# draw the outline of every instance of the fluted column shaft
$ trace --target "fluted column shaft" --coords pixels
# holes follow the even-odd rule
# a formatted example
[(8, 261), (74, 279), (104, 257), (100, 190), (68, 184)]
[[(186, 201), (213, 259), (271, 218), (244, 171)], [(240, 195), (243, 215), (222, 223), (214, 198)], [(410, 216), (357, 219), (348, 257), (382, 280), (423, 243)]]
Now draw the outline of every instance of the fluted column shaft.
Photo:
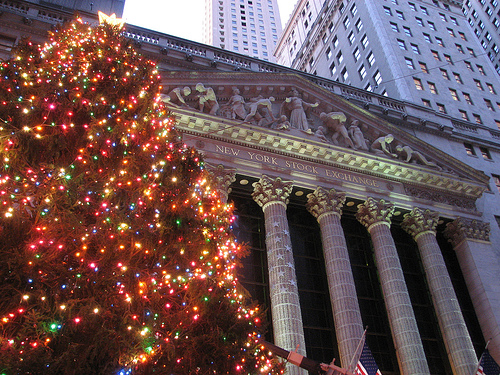
[(406, 214), (402, 227), (413, 236), (418, 246), (441, 332), (445, 343), (453, 374), (458, 375), (469, 375), (473, 373), (477, 365), (477, 359), (471, 339), (468, 331), (443, 257), (438, 243), (435, 236), (435, 230), (440, 215), (425, 209), (425, 211), (415, 208), (410, 214)]
[(377, 201), (369, 197), (364, 204), (358, 206), (357, 218), (369, 230), (375, 253), (375, 258), (385, 303), (389, 319), (393, 339), (395, 344), (400, 370), (403, 375), (430, 374), (429, 370), (407, 288), (395, 244), (390, 231), (390, 219), (394, 210), (393, 205), (382, 200)]
[[(254, 191), (252, 195), (255, 201), (262, 207), (265, 219), (266, 241), (270, 291), (271, 308), (273, 323), (274, 339), (276, 345), (287, 350), (293, 350), (299, 345), (298, 354), (306, 355), (304, 334), (295, 267), (286, 212), (286, 207), (292, 187), (292, 182), (286, 182), (278, 178), (274, 180), (264, 175), (259, 182), (254, 183)], [(287, 373), (293, 375), (305, 375), (306, 371), (294, 365), (287, 365)]]
[(338, 193), (332, 188), (329, 192), (319, 186), (314, 193), (309, 194), (307, 208), (317, 219), (320, 225), (322, 241), (328, 284), (341, 363), (345, 369), (349, 366), (363, 333), (363, 327), (352, 270), (344, 234), (340, 219), (342, 206), (345, 201), (345, 193)]
[(452, 222), (447, 224), (445, 234), (452, 244), (455, 251), (482, 331), (485, 340), (489, 342), (488, 349), (495, 360), (500, 364), (500, 312), (494, 308), (496, 301), (500, 300), (499, 277), (493, 270), (500, 270), (500, 265), (496, 257), (492, 256), (495, 251), (489, 239), (490, 227), (488, 223), (461, 217)]

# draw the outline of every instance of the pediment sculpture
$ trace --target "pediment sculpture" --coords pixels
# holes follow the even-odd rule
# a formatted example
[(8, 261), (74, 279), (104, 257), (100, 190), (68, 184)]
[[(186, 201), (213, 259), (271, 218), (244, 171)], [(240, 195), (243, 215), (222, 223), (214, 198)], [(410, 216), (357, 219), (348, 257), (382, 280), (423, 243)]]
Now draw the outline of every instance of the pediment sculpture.
[[(207, 87), (202, 83), (197, 83), (193, 91), (189, 86), (173, 88), (167, 95), (162, 95), (162, 100), (166, 105), (178, 107), (190, 107), (207, 114), (220, 116), (230, 119), (270, 129), (291, 131), (296, 130), (313, 140), (371, 153), (375, 155), (440, 170), (443, 168), (430, 160), (423, 154), (402, 141), (398, 140), (390, 133), (384, 134), (379, 130), (354, 118), (349, 118), (343, 111), (317, 112), (313, 109), (319, 107), (318, 101), (311, 103), (305, 100), (296, 88), (292, 88), (280, 103), (272, 96), (264, 96), (260, 94), (245, 98), (238, 87), (233, 86), (226, 102), (220, 106), (214, 88)], [(278, 107), (280, 112), (274, 113)]]

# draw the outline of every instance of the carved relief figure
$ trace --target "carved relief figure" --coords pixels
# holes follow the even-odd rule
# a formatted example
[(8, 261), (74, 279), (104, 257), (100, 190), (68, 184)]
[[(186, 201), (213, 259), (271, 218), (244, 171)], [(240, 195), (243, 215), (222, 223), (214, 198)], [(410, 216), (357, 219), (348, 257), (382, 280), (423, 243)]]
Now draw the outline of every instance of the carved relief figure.
[(326, 113), (323, 112), (320, 114), (320, 118), (323, 122), (326, 128), (333, 133), (332, 138), (333, 142), (338, 145), (338, 137), (341, 136), (349, 147), (355, 148), (353, 143), (348, 134), (348, 132), (345, 126), (346, 117), (344, 113), (340, 112), (334, 112)]
[(247, 117), (247, 112), (245, 108), (245, 103), (244, 98), (240, 95), (240, 91), (237, 87), (233, 87), (232, 91), (233, 93), (228, 102), (227, 105), (231, 110), (231, 117), (229, 118), (235, 119), (239, 119), (243, 120)]
[(311, 133), (313, 132), (309, 128), (308, 121), (306, 115), (306, 111), (307, 109), (316, 107), (320, 104), (316, 103), (312, 104), (306, 102), (301, 99), (300, 95), (297, 90), (293, 88), (290, 93), (291, 96), (286, 98), (281, 108), (281, 114), (287, 115), (290, 121), (292, 127), (301, 130)]
[(162, 94), (161, 96), (161, 100), (166, 103), (169, 104), (177, 106), (185, 107), (189, 107), (184, 98), (188, 97), (191, 93), (191, 89), (187, 86), (183, 88), (180, 87), (176, 88), (171, 91), (166, 95)]
[(326, 134), (326, 130), (323, 126), (319, 126), (315, 133), (316, 136), (321, 140), (325, 142), (331, 142), (327, 139)]
[(286, 116), (282, 115), (281, 115), (278, 120), (273, 127), (274, 128), (277, 130), (289, 130), (291, 125)]
[(201, 112), (208, 113), (212, 115), (216, 114), (219, 108), (219, 104), (218, 104), (214, 90), (211, 87), (205, 88), (201, 82), (196, 85), (196, 91), (198, 91), (198, 108)]
[(397, 154), (406, 162), (411, 162), (428, 166), (436, 168), (441, 169), (438, 165), (434, 163), (427, 160), (424, 155), (417, 151), (415, 151), (409, 146), (396, 145), (396, 150)]
[(248, 115), (244, 119), (245, 122), (253, 122), (261, 126), (265, 126), (269, 125), (276, 120), (272, 112), (272, 103), (275, 99), (274, 97), (264, 98), (260, 95), (255, 98), (251, 98), (249, 105), (249, 111)]
[(390, 143), (394, 140), (394, 136), (392, 134), (388, 134), (386, 135), (378, 138), (372, 143), (371, 147), (371, 151), (379, 155), (391, 156), (395, 158), (399, 157), (398, 156), (397, 154), (391, 152), (390, 147)]
[(366, 143), (363, 132), (362, 131), (358, 126), (359, 122), (358, 120), (353, 120), (348, 130), (348, 133), (354, 145), (355, 149), (359, 149), (368, 151), (369, 149)]

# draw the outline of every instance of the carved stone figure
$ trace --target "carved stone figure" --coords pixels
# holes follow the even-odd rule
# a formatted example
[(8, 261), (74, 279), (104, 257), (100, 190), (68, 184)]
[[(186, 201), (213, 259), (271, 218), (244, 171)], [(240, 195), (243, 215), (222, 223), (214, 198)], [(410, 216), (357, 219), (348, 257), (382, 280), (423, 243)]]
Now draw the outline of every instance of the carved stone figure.
[(198, 108), (201, 112), (208, 113), (212, 115), (216, 114), (219, 108), (219, 106), (214, 90), (210, 87), (206, 88), (201, 82), (196, 85), (196, 91), (198, 91)]
[(237, 87), (233, 87), (232, 91), (233, 93), (228, 102), (227, 105), (231, 110), (231, 119), (239, 119), (243, 120), (247, 117), (247, 112), (245, 108), (245, 102), (243, 96), (240, 95), (240, 91)]
[(289, 130), (291, 125), (290, 124), (290, 123), (285, 115), (281, 115), (273, 127), (274, 128), (277, 130)]
[(388, 134), (386, 135), (378, 138), (372, 143), (371, 147), (371, 151), (379, 155), (391, 156), (392, 157), (396, 158), (399, 156), (396, 154), (391, 152), (390, 147), (390, 143), (394, 140), (394, 136), (392, 134)]
[(316, 107), (320, 104), (316, 103), (312, 104), (306, 102), (301, 99), (300, 95), (297, 90), (293, 88), (290, 93), (291, 96), (286, 98), (281, 108), (281, 114), (285, 115), (289, 118), (292, 127), (309, 133), (313, 133), (312, 132), (309, 127), (306, 112), (307, 109)]
[(369, 149), (366, 143), (363, 132), (362, 131), (358, 126), (359, 122), (358, 120), (353, 120), (348, 130), (348, 133), (355, 147), (355, 149), (359, 149), (368, 151)]
[(185, 107), (189, 107), (184, 98), (188, 97), (191, 93), (191, 89), (187, 86), (183, 88), (180, 87), (176, 88), (171, 91), (166, 95), (162, 94), (161, 96), (161, 100), (166, 103), (171, 105)]
[(249, 105), (249, 111), (248, 115), (244, 119), (245, 122), (253, 122), (261, 126), (267, 126), (276, 120), (272, 112), (272, 103), (275, 99), (274, 97), (264, 98), (259, 95), (259, 96), (250, 100)]
[(333, 133), (332, 138), (333, 142), (338, 145), (339, 143), (337, 139), (341, 136), (349, 147), (355, 148), (353, 143), (348, 134), (348, 132), (345, 126), (346, 117), (344, 113), (340, 112), (334, 112), (326, 113), (322, 112), (320, 115), (320, 118), (323, 122), (326, 128)]
[(326, 134), (326, 130), (323, 126), (319, 126), (315, 133), (315, 135), (323, 141), (328, 143), (331, 142), (327, 139)]
[(414, 150), (409, 146), (396, 145), (396, 150), (397, 154), (407, 163), (411, 162), (428, 166), (440, 169), (440, 167), (436, 164), (427, 160), (425, 156), (419, 152)]

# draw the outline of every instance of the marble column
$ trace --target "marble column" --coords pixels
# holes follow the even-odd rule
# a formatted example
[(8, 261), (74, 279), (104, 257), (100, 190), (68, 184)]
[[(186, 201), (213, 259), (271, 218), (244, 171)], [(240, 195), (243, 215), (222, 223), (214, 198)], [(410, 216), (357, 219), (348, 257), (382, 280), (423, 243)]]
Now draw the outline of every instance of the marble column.
[[(259, 181), (253, 184), (254, 190), (252, 197), (263, 209), (265, 220), (266, 239), (271, 305), (275, 345), (287, 350), (294, 350), (299, 344), (298, 353), (305, 356), (305, 341), (299, 297), (296, 274), (286, 210), (293, 184), (291, 181), (284, 181), (280, 178), (272, 178), (264, 175)], [(287, 373), (293, 375), (305, 375), (306, 371), (296, 366), (288, 364)]]
[(477, 359), (472, 342), (463, 317), (446, 265), (436, 238), (436, 229), (440, 213), (414, 208), (411, 213), (405, 215), (402, 226), (417, 242), (433, 303), (452, 369), (454, 375), (472, 375), (477, 365)]
[(363, 327), (352, 270), (344, 234), (340, 219), (345, 198), (345, 192), (337, 192), (333, 189), (329, 190), (318, 187), (314, 192), (308, 195), (308, 202), (306, 206), (309, 211), (317, 220), (320, 226), (323, 250), (326, 266), (328, 284), (341, 363), (343, 368), (348, 368), (355, 353), (363, 333)]
[(218, 192), (220, 199), (222, 203), (226, 204), (228, 200), (228, 196), (231, 190), (229, 187), (236, 179), (236, 169), (228, 168), (221, 164), (217, 165), (213, 165), (208, 163), (207, 162), (206, 167), (209, 173), (209, 178), (213, 188)]
[(357, 219), (366, 227), (371, 237), (375, 254), (375, 259), (392, 334), (400, 369), (402, 375), (430, 374), (423, 347), (398, 255), (390, 229), (392, 215), (395, 207), (382, 199), (378, 201), (370, 197), (362, 204), (358, 205)]
[(457, 256), (483, 335), (486, 341), (489, 341), (488, 349), (495, 360), (500, 364), (500, 312), (496, 307), (500, 298), (500, 279), (499, 275), (500, 263), (498, 253), (498, 248), (492, 245), (489, 238), (490, 228), (489, 223), (465, 218), (459, 218), (447, 225), (445, 234), (452, 244)]

